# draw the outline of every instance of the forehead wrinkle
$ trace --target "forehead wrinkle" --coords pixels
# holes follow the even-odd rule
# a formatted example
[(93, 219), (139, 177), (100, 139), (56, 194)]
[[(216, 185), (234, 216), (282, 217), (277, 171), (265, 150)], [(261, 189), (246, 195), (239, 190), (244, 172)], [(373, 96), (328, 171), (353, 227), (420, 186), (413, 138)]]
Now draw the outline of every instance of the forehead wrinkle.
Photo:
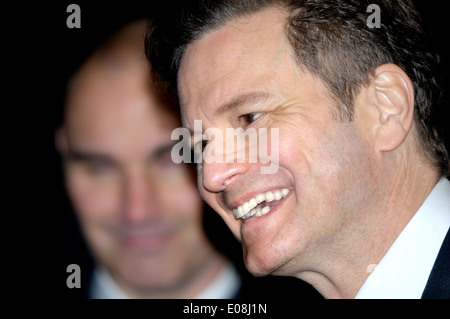
[(216, 111), (216, 116), (219, 116), (231, 111), (234, 109), (246, 104), (257, 103), (261, 101), (267, 101), (270, 95), (269, 93), (261, 91), (257, 91), (255, 92), (251, 92), (240, 94), (230, 99), (230, 101), (226, 102), (219, 107)]
[[(253, 103), (264, 102), (271, 96), (269, 93), (262, 90), (257, 91), (253, 91), (241, 93), (242, 92), (237, 92), (237, 94), (229, 100), (222, 103), (219, 101), (218, 103), (213, 102), (209, 103), (214, 111), (212, 112), (206, 112), (205, 108), (206, 109), (210, 109), (208, 108), (200, 107), (204, 117), (209, 121), (212, 122), (220, 116), (237, 108), (241, 106)], [(184, 102), (184, 103), (180, 101), (182, 112), (182, 118), (183, 126), (186, 126), (186, 122), (189, 120), (186, 117), (186, 110), (195, 106), (188, 100)], [(221, 96), (227, 96), (227, 94), (223, 94), (221, 88), (225, 87), (222, 85), (216, 86), (220, 89), (208, 90), (207, 88), (209, 94), (212, 91), (216, 93), (213, 95), (219, 96), (219, 98), (214, 98), (218, 100), (223, 100)], [(212, 83), (217, 82), (221, 82), (223, 78), (226, 78), (229, 74), (235, 71), (231, 71), (227, 73), (222, 75)], [(199, 89), (200, 92), (204, 90), (204, 87)], [(216, 104), (220, 105), (216, 108)]]

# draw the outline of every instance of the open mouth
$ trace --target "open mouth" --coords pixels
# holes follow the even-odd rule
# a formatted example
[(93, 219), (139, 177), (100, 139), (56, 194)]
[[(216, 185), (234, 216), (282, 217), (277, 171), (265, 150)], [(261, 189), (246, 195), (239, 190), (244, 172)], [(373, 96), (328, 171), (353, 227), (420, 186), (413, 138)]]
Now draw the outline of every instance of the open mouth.
[(287, 196), (290, 192), (288, 188), (283, 188), (283, 189), (275, 191), (274, 192), (270, 191), (263, 193), (257, 195), (251, 199), (233, 210), (233, 214), (236, 219), (246, 219), (254, 216), (258, 217), (266, 214), (277, 204), (276, 202)]

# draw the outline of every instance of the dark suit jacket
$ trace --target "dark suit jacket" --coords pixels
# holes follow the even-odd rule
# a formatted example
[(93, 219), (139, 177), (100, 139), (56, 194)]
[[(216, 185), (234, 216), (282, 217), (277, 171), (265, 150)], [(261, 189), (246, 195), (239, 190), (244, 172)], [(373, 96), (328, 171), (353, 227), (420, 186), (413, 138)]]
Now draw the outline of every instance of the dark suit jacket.
[(440, 250), (437, 258), (434, 264), (430, 275), (423, 293), (422, 295), (422, 299), (450, 299), (450, 229), (447, 233)]

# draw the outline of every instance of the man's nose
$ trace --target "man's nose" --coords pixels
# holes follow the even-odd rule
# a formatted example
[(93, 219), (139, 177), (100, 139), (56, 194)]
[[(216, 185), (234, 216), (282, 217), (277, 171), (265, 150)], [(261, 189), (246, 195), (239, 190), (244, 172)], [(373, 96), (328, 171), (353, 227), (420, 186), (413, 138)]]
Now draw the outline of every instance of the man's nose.
[(145, 176), (140, 176), (136, 174), (131, 176), (127, 176), (124, 182), (123, 197), (123, 210), (125, 219), (131, 223), (138, 223), (145, 220), (149, 216), (157, 211), (157, 196), (155, 192), (155, 188), (154, 181)]
[(248, 168), (248, 164), (242, 163), (221, 163), (213, 162), (209, 163), (203, 162), (201, 171), (203, 187), (210, 192), (220, 192), (224, 190), (228, 187), (234, 182), (241, 178)]

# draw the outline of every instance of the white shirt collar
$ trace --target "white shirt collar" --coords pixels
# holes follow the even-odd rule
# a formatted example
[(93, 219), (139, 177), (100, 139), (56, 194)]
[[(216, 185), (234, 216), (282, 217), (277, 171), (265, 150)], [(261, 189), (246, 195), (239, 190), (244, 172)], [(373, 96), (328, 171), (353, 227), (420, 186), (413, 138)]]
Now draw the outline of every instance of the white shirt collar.
[(391, 298), (414, 299), (420, 299), (441, 246), (450, 226), (450, 181), (442, 177), (417, 212), (403, 230), (380, 262), (371, 273), (354, 298), (361, 299)]
[(89, 295), (90, 299), (129, 299), (128, 295), (125, 295), (110, 275), (107, 269), (103, 267), (99, 267), (94, 270), (93, 276), (90, 285)]
[(229, 299), (234, 297), (237, 293), (240, 288), (241, 284), (241, 279), (237, 272), (235, 268), (231, 263), (227, 263), (220, 272), (210, 284), (201, 292), (193, 299)]
[[(241, 279), (232, 263), (228, 263), (223, 266), (221, 270), (211, 283), (193, 299), (229, 299), (234, 297), (240, 288), (241, 283)], [(115, 282), (105, 267), (95, 268), (90, 287), (90, 299), (129, 299), (129, 297), (123, 293), (119, 286)]]

